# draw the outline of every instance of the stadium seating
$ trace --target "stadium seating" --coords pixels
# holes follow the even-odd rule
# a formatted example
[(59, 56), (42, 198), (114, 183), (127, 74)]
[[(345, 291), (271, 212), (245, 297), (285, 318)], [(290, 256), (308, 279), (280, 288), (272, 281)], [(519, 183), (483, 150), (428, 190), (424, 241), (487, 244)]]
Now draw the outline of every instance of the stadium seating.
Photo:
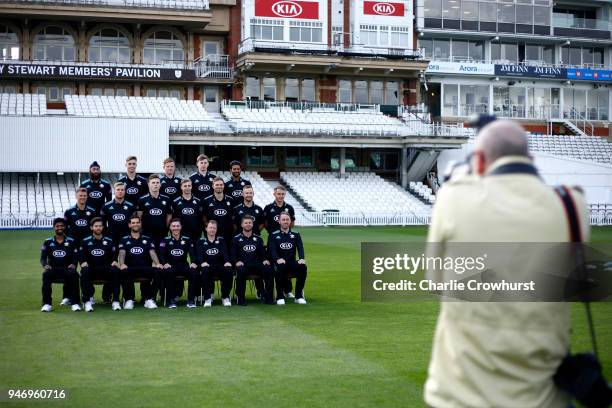
[(305, 202), (316, 211), (336, 211), (352, 213), (393, 214), (405, 213), (426, 216), (430, 214), (431, 207), (404, 190), (398, 185), (387, 181), (373, 173), (347, 173), (345, 177), (340, 178), (337, 173), (289, 172), (282, 172), (281, 177), (301, 198)]
[(416, 182), (409, 182), (409, 190), (428, 203), (432, 204), (435, 203), (435, 196), (431, 188), (425, 185), (420, 181)]
[(43, 116), (47, 114), (47, 108), (45, 95), (31, 94), (3, 93), (0, 96), (0, 115), (34, 116)]
[(106, 96), (78, 95), (68, 95), (65, 99), (67, 114), (75, 116), (116, 117), (149, 118), (169, 119), (170, 130), (174, 132), (198, 132), (214, 130), (217, 124), (210, 118), (203, 105), (199, 101), (170, 98)]
[(529, 135), (529, 146), (531, 151), (546, 153), (557, 156), (561, 156), (574, 158), (582, 160), (604, 163), (612, 163), (612, 144), (608, 142), (605, 138), (594, 136), (578, 136), (556, 135)]

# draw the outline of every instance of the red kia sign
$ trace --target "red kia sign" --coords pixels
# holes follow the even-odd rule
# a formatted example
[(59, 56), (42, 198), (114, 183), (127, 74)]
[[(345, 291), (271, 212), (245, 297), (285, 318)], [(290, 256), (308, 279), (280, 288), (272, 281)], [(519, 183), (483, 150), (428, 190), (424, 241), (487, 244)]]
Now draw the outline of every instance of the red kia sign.
[(319, 3), (315, 1), (278, 0), (255, 0), (255, 16), (266, 17), (286, 18), (309, 19), (319, 19)]
[(368, 1), (364, 1), (364, 14), (367, 15), (395, 16), (404, 16), (404, 3), (386, 2)]

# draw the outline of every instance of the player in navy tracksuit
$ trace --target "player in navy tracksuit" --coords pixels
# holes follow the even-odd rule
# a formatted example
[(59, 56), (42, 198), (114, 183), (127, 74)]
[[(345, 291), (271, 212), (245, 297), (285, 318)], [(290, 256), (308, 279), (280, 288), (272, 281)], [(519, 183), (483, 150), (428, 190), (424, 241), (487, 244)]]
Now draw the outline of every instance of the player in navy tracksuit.
[(154, 174), (149, 177), (149, 187), (150, 193), (140, 198), (137, 207), (138, 214), (141, 218), (142, 222), (142, 233), (153, 239), (156, 247), (163, 237), (167, 236), (169, 223), (172, 217), (172, 210), (170, 197), (160, 194), (160, 177)]
[(104, 234), (112, 239), (115, 247), (117, 247), (121, 238), (129, 234), (129, 219), (136, 210), (135, 206), (125, 198), (126, 186), (124, 182), (116, 182), (114, 185), (115, 198), (105, 204), (100, 211), (100, 217), (103, 219), (105, 228)]
[(95, 217), (91, 222), (92, 235), (84, 239), (81, 243), (79, 250), (79, 262), (81, 269), (81, 281), (82, 297), (86, 312), (93, 312), (93, 304), (91, 300), (94, 294), (94, 289), (93, 280), (99, 279), (110, 280), (113, 299), (112, 306), (113, 310), (120, 310), (120, 273), (116, 259), (116, 248), (112, 238), (103, 236), (104, 226), (103, 220), (99, 217)]
[(88, 196), (87, 205), (95, 210), (98, 216), (100, 210), (105, 203), (111, 200), (112, 196), (111, 186), (109, 182), (101, 178), (101, 173), (99, 164), (95, 160), (90, 166), (89, 172), (91, 177), (79, 186), (87, 189)]
[(79, 245), (81, 240), (90, 235), (91, 231), (89, 227), (91, 221), (96, 215), (95, 209), (92, 208), (86, 205), (87, 199), (87, 190), (81, 186), (76, 192), (76, 204), (64, 212), (64, 219), (66, 223), (66, 235), (75, 240), (77, 245)]
[(158, 308), (154, 300), (156, 297), (160, 284), (162, 272), (161, 271), (162, 267), (155, 251), (155, 245), (152, 238), (141, 234), (141, 223), (140, 218), (136, 215), (130, 216), (130, 234), (123, 238), (118, 246), (119, 250), (118, 261), (121, 272), (121, 278), (125, 300), (124, 309), (133, 309), (135, 296), (134, 283), (134, 278), (144, 278), (148, 281), (141, 283), (141, 292), (145, 300), (144, 304), (145, 308), (153, 309)]
[(176, 277), (186, 277), (189, 281), (189, 292), (192, 296), (188, 301), (193, 300), (193, 293), (197, 281), (199, 277), (196, 263), (193, 243), (189, 237), (181, 234), (182, 227), (180, 219), (173, 219), (170, 224), (170, 236), (164, 237), (159, 244), (159, 260), (163, 267), (164, 277), (163, 275), (164, 286), (166, 290), (166, 299), (169, 308), (176, 308), (176, 304), (178, 300), (176, 293)]
[[(295, 303), (302, 304), (306, 304), (303, 294), (303, 289), (305, 284), (307, 273), (303, 244), (299, 232), (295, 232), (290, 229), (291, 219), (288, 213), (282, 213), (279, 218), (280, 228), (268, 237), (268, 250), (271, 256), (273, 265), (276, 266), (277, 304), (283, 305), (285, 296), (284, 294), (283, 285), (289, 280), (292, 275), (296, 277), (295, 296)], [(296, 252), (299, 258), (296, 261)]]
[(212, 186), (216, 175), (208, 172), (209, 160), (207, 156), (201, 153), (196, 160), (198, 171), (190, 176), (192, 183), (193, 193), (201, 202), (213, 193)]
[(241, 222), (242, 232), (234, 237), (232, 242), (231, 259), (236, 268), (236, 293), (239, 305), (246, 306), (245, 295), (247, 276), (256, 276), (264, 279), (264, 297), (266, 304), (274, 304), (273, 296), (274, 286), (274, 271), (270, 265), (262, 238), (253, 233), (253, 219), (249, 216), (245, 216)]
[(230, 262), (226, 244), (223, 237), (217, 236), (217, 221), (211, 220), (207, 223), (206, 230), (206, 235), (198, 240), (196, 244), (196, 263), (200, 266), (204, 291), (204, 307), (208, 307), (212, 306), (212, 294), (214, 286), (214, 279), (221, 279), (221, 294), (223, 306), (231, 306), (230, 294), (232, 286), (232, 280), (233, 276), (232, 265)]
[(234, 235), (233, 211), (234, 203), (232, 198), (223, 192), (224, 187), (223, 180), (218, 176), (213, 183), (213, 195), (206, 198), (202, 206), (205, 219), (205, 221), (216, 220), (218, 230), (217, 235), (223, 237), (229, 246)]
[(164, 174), (160, 180), (160, 193), (170, 198), (170, 202), (172, 202), (181, 195), (180, 185), (181, 179), (175, 175), (175, 171), (176, 167), (174, 160), (171, 158), (166, 158), (163, 163)]
[(135, 207), (141, 197), (149, 193), (147, 179), (136, 173), (137, 163), (137, 156), (129, 156), (126, 160), (126, 168), (127, 172), (125, 176), (121, 177), (118, 181), (119, 182), (125, 183), (125, 200), (129, 202)]
[(203, 221), (202, 206), (202, 202), (192, 194), (192, 181), (189, 179), (183, 179), (180, 184), (182, 194), (172, 202), (173, 218), (181, 219), (182, 227), (181, 233), (189, 237), (194, 244), (199, 239), (202, 233)]
[(241, 163), (238, 161), (232, 161), (230, 164), (230, 170), (231, 176), (229, 180), (225, 183), (224, 189), (224, 193), (229, 196), (233, 199), (236, 206), (240, 201), (242, 196), (242, 192), (243, 188), (247, 185), (251, 185), (251, 182), (241, 177)]
[(76, 270), (77, 256), (77, 244), (73, 239), (64, 235), (66, 224), (65, 220), (61, 218), (57, 218), (53, 220), (54, 236), (45, 240), (41, 248), (40, 264), (43, 268), (42, 281), (42, 301), (43, 305), (41, 311), (49, 313), (52, 309), (52, 284), (54, 280), (62, 279), (65, 283), (65, 292), (68, 297), (68, 301), (72, 303), (72, 310), (77, 311), (81, 310), (79, 303), (79, 276)]

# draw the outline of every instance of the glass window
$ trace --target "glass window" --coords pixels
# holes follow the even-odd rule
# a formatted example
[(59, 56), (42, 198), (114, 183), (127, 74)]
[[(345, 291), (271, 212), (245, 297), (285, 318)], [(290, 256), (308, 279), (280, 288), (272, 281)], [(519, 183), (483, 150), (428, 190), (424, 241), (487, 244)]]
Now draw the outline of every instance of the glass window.
[(184, 51), (182, 42), (174, 33), (166, 31), (156, 31), (144, 41), (144, 64), (151, 64), (176, 63), (184, 63)]
[(495, 3), (480, 2), (480, 19), (481, 21), (492, 22), (496, 22), (497, 14), (497, 7)]
[(114, 96), (114, 89), (112, 88), (105, 88), (103, 93), (105, 97), (106, 96), (110, 97)]
[(268, 101), (272, 101), (276, 100), (276, 79), (267, 77), (263, 79), (263, 84), (264, 100)]
[(156, 97), (157, 95), (157, 90), (155, 89), (147, 89), (146, 92), (146, 97)]
[(427, 19), (427, 17), (432, 18), (440, 18), (442, 15), (442, 0), (425, 0), (424, 3), (424, 15)]
[(123, 88), (117, 88), (116, 92), (116, 96), (127, 96), (127, 89)]
[(33, 54), (35, 59), (42, 60), (75, 61), (76, 51), (74, 39), (71, 34), (62, 27), (54, 26), (49, 26), (42, 29), (39, 33), (34, 36), (33, 43)]
[(273, 166), (275, 163), (275, 147), (252, 147), (248, 149), (247, 160), (247, 164), (255, 166)]
[(216, 103), (217, 101), (217, 89), (213, 87), (206, 87), (205, 86), (204, 91), (205, 102), (210, 103)]
[(582, 55), (581, 48), (571, 47), (569, 50), (569, 64), (574, 65), (581, 65), (581, 59)]
[(219, 49), (219, 43), (215, 42), (204, 42), (203, 49), (203, 54), (206, 56), (212, 55), (216, 55), (220, 54)]
[(534, 6), (534, 24), (537, 25), (546, 26), (550, 26), (550, 7), (542, 7)]
[(370, 46), (378, 46), (377, 31), (377, 26), (373, 25), (361, 25), (360, 36), (360, 40), (362, 44)]
[(374, 81), (370, 82), (370, 103), (375, 104), (382, 104), (383, 102), (383, 82), (377, 81)]
[(419, 46), (420, 48), (424, 48), (425, 52), (425, 58), (429, 59), (433, 57), (433, 41), (430, 39), (420, 39), (419, 42)]
[(472, 85), (460, 85), (461, 99), (461, 105), (460, 116), (467, 116), (475, 114), (483, 114), (488, 112), (489, 94), (489, 87), (485, 85), (480, 86)]
[(11, 30), (8, 26), (0, 25), (0, 59), (5, 60), (9, 60), (11, 59), (16, 60), (20, 58), (20, 46), (17, 34)]
[(48, 95), (50, 101), (59, 101), (60, 99), (59, 87), (50, 87), (48, 90), (49, 94)]
[(343, 103), (351, 103), (352, 101), (352, 86), (351, 81), (347, 80), (340, 80), (339, 82), (338, 93), (338, 102)]
[(159, 89), (157, 92), (158, 97), (165, 98), (169, 97), (169, 91), (166, 89)]
[(303, 79), (302, 82), (302, 100), (305, 101), (315, 102), (317, 99), (315, 95), (315, 83), (314, 79)]
[(288, 147), (287, 150), (285, 164), (291, 167), (313, 167), (313, 148), (305, 147)]
[(478, 20), (478, 2), (474, 1), (466, 0), (462, 2), (462, 14), (461, 16), (463, 20), (469, 20), (474, 21)]
[(399, 100), (398, 83), (394, 81), (389, 81), (386, 83), (385, 102), (386, 104), (391, 105), (397, 105), (399, 104)]
[(297, 101), (299, 98), (299, 83), (298, 79), (294, 78), (286, 78), (285, 81), (285, 100), (288, 101)]
[(434, 59), (448, 60), (450, 56), (450, 41), (448, 40), (441, 40), (435, 39), (434, 42), (434, 51), (433, 55)]
[(120, 31), (112, 28), (106, 28), (98, 31), (90, 38), (88, 53), (88, 58), (90, 62), (104, 62), (127, 63), (131, 63), (131, 51), (129, 41)]
[(518, 62), (518, 44), (506, 43), (491, 43), (491, 59), (511, 62)]
[(460, 19), (460, 11), (461, 7), (460, 4), (460, 0), (443, 0), (443, 18), (448, 19)]
[(314, 22), (309, 22), (300, 21), (296, 22), (290, 22), (290, 40), (298, 42), (322, 42), (322, 23)]
[(170, 89), (169, 93), (169, 97), (177, 99), (181, 99), (181, 91), (177, 89)]
[(502, 3), (498, 3), (498, 22), (503, 23), (515, 23), (515, 8), (514, 4)]
[(368, 83), (365, 81), (355, 81), (355, 103), (363, 104), (367, 104), (369, 102), (368, 99)]
[(260, 81), (258, 77), (247, 77), (246, 80), (246, 86), (245, 97), (250, 99), (259, 100), (260, 96)]
[(525, 46), (525, 60), (534, 61), (539, 61), (543, 58), (541, 58), (541, 53), (542, 47), (538, 45), (534, 45), (528, 44), (526, 45)]
[(456, 40), (452, 40), (452, 52), (454, 61), (464, 61), (468, 58), (469, 54), (468, 47), (468, 41)]
[(603, 65), (604, 61), (604, 50), (601, 48), (594, 48), (593, 51), (593, 64), (598, 65)]
[(473, 60), (481, 61), (485, 59), (484, 56), (484, 42), (480, 41), (470, 41), (469, 44), (469, 57)]
[(516, 5), (516, 19), (518, 24), (522, 24), (533, 25), (533, 6), (529, 5)]
[(543, 47), (543, 51), (542, 58), (545, 63), (552, 64), (554, 63), (554, 46), (550, 45), (548, 45)]
[(443, 92), (444, 96), (443, 105), (443, 116), (459, 116), (458, 109), (459, 105), (458, 90), (458, 85), (448, 84), (443, 84)]
[(592, 65), (593, 63), (593, 49), (591, 48), (582, 48), (582, 64), (586, 65), (587, 64)]

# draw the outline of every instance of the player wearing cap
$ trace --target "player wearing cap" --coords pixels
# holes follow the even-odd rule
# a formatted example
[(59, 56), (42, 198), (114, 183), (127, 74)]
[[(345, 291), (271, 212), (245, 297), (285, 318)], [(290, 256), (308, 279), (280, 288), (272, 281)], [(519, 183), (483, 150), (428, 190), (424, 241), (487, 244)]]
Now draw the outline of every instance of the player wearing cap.
[(111, 185), (108, 181), (101, 178), (101, 172), (99, 164), (95, 161), (91, 163), (89, 170), (90, 178), (81, 183), (80, 187), (83, 187), (87, 189), (88, 196), (87, 201), (87, 205), (95, 210), (97, 216), (100, 210), (105, 203), (111, 200), (112, 196)]

